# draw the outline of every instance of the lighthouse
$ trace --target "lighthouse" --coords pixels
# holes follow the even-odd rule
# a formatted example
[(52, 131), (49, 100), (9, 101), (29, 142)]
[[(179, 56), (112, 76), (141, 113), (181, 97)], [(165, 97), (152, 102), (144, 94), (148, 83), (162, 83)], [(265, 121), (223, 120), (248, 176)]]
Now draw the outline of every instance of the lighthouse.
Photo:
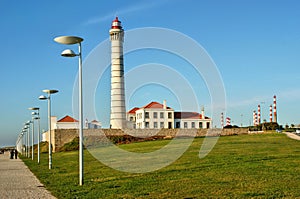
[(126, 128), (126, 115), (125, 100), (124, 77), (123, 49), (124, 33), (121, 23), (117, 16), (112, 22), (111, 28), (109, 32), (110, 33), (111, 49), (111, 106), (110, 123), (110, 127), (114, 129), (122, 129)]

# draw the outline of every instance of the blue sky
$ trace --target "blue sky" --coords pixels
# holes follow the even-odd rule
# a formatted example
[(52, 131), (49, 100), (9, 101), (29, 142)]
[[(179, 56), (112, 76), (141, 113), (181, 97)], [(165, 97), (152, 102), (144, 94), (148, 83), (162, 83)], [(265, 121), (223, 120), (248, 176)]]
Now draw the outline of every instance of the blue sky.
[[(300, 94), (299, 82), (300, 78), (300, 25), (300, 3), (296, 0), (225, 0), (210, 0), (202, 1), (190, 0), (118, 1), (114, 0), (108, 1), (21, 1), (16, 4), (11, 1), (3, 0), (0, 4), (1, 45), (0, 74), (1, 99), (0, 146), (13, 145), (25, 122), (31, 118), (28, 107), (37, 106), (41, 107), (42, 129), (47, 129), (47, 103), (37, 99), (43, 89), (54, 88), (61, 91), (52, 98), (52, 113), (60, 118), (66, 115), (73, 115), (72, 104), (73, 88), (78, 68), (78, 60), (64, 58), (59, 55), (62, 50), (68, 47), (77, 50), (75, 46), (63, 46), (54, 42), (53, 37), (61, 35), (77, 35), (84, 38), (83, 47), (83, 60), (87, 57), (97, 45), (107, 39), (112, 20), (118, 15), (125, 30), (147, 27), (160, 27), (175, 30), (193, 39), (203, 47), (214, 61), (222, 77), (226, 91), (227, 103), (227, 116), (232, 118), (233, 123), (248, 125), (252, 117), (252, 111), (256, 109), (258, 103), (265, 102), (262, 106), (263, 115), (268, 115), (268, 107), (272, 102), (272, 98), (275, 93), (278, 99), (278, 118), (280, 124), (298, 124), (300, 116), (299, 106)], [(167, 89), (158, 85), (139, 88), (128, 104), (127, 110), (135, 106), (142, 106), (153, 100), (161, 101), (166, 97), (170, 106), (177, 108), (176, 97)], [(160, 62), (175, 68), (184, 62), (179, 60), (175, 62), (169, 54), (143, 51), (141, 56), (138, 52), (125, 56), (125, 71), (128, 72), (132, 66), (165, 60), (173, 60), (169, 62)], [(105, 125), (109, 117), (109, 73), (108, 71), (98, 85), (96, 99), (100, 103), (95, 105), (98, 119)], [(198, 88), (197, 96), (200, 104), (206, 106), (209, 113), (209, 94), (203, 81)], [(182, 76), (189, 76), (188, 71), (180, 70)]]

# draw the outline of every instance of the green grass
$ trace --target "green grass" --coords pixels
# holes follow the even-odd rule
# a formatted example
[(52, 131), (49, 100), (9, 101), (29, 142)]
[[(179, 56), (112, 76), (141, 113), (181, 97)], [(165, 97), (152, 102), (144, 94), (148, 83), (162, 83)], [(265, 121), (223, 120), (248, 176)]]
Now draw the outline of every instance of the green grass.
[[(53, 170), (48, 170), (48, 158), (47, 154), (42, 154), (40, 166), (29, 159), (23, 159), (24, 161), (51, 193), (58, 198), (300, 198), (300, 141), (293, 140), (288, 138), (282, 134), (267, 134), (265, 135), (248, 135), (221, 137), (212, 151), (204, 159), (199, 159), (199, 150), (204, 138), (196, 138), (190, 148), (185, 152), (183, 156), (172, 164), (160, 170), (154, 172), (141, 174), (134, 174), (117, 171), (102, 164), (91, 156), (87, 150), (84, 152), (85, 162), (85, 179), (83, 187), (78, 185), (78, 152), (62, 152), (53, 154)], [(143, 152), (152, 151), (163, 146), (169, 142), (168, 140), (161, 140), (157, 141), (135, 143), (118, 146), (129, 151)]]

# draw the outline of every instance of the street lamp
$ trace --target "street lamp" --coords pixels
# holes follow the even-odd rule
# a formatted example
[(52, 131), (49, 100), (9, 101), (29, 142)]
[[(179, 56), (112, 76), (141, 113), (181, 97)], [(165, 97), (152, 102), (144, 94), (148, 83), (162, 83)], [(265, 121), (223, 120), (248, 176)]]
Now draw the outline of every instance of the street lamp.
[(32, 146), (31, 151), (32, 151), (31, 155), (32, 161), (34, 158), (34, 122), (33, 118), (31, 119), (33, 120), (26, 122), (30, 124), (31, 122), (32, 126), (31, 133), (32, 133), (31, 136), (31, 140), (32, 144), (31, 142)]
[(27, 136), (25, 136), (26, 142), (25, 141), (26, 147), (25, 146), (26, 152), (26, 156), (29, 157), (29, 123), (24, 123), (25, 126), (23, 128), (24, 133), (27, 133)]
[[(38, 141), (38, 145), (37, 149), (38, 147), (37, 151), (38, 149), (37, 155), (38, 153), (38, 165), (40, 162), (40, 124), (39, 111), (39, 107), (32, 107), (27, 109), (36, 111), (38, 112), (32, 112), (32, 120), (35, 121), (33, 120), (38, 120), (38, 139), (37, 143)], [(38, 117), (35, 117), (36, 116)]]
[(47, 97), (43, 95), (42, 95), (38, 98), (41, 100), (48, 100), (48, 120), (49, 136), (49, 169), (52, 169), (52, 152), (51, 137), (52, 139), (51, 134), (51, 94), (57, 93), (59, 91), (57, 90), (52, 90), (47, 89), (43, 90), (43, 92), (48, 94), (48, 97)]
[(22, 146), (23, 134), (21, 131), (20, 134), (18, 136), (16, 143), (16, 150), (21, 153)]
[(78, 44), (78, 54), (77, 54), (73, 51), (69, 49), (64, 50), (61, 54), (62, 56), (67, 57), (73, 57), (78, 56), (79, 58), (79, 72), (78, 70), (79, 78), (79, 86), (78, 84), (79, 90), (79, 185), (83, 185), (83, 157), (83, 109), (82, 88), (82, 58), (81, 47), (81, 43), (83, 40), (82, 38), (75, 36), (62, 36), (54, 38), (56, 39), (53, 40), (58, 43), (63, 44), (69, 45)]

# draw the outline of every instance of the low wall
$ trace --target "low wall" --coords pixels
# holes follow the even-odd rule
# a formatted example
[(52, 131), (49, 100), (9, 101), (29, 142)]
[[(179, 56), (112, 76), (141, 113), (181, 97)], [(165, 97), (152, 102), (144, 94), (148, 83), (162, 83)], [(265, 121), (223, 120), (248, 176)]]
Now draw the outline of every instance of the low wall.
[[(219, 135), (224, 136), (244, 134), (248, 134), (248, 129), (242, 128), (237, 128), (233, 129), (201, 129), (128, 129), (124, 131), (117, 129), (84, 129), (83, 134), (84, 132), (84, 137), (89, 136), (104, 136), (104, 135), (109, 137), (118, 136), (130, 135), (134, 137), (145, 138), (153, 136), (171, 138), (178, 136), (179, 137), (183, 137), (194, 136), (198, 137), (203, 136), (217, 136)], [(53, 151), (58, 151), (65, 144), (72, 141), (74, 138), (79, 137), (79, 133), (78, 129), (56, 129), (52, 131), (52, 141)], [(46, 141), (48, 141), (48, 132), (46, 132)]]

